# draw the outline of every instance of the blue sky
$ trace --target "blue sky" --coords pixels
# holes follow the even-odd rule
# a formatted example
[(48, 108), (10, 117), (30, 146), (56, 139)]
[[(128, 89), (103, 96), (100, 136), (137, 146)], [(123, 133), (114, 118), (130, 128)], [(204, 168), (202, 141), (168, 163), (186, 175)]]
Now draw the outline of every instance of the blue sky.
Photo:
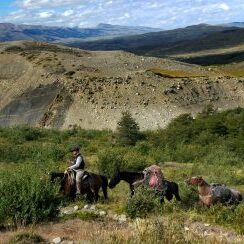
[(135, 26), (148, 26), (169, 29), (191, 25), (202, 23), (215, 24), (225, 23), (237, 21), (244, 22), (244, 0), (0, 0), (0, 22), (6, 22), (20, 24), (36, 24), (58, 26), (66, 26), (71, 27), (75, 26), (84, 27), (90, 27), (95, 26), (100, 23), (104, 23)]

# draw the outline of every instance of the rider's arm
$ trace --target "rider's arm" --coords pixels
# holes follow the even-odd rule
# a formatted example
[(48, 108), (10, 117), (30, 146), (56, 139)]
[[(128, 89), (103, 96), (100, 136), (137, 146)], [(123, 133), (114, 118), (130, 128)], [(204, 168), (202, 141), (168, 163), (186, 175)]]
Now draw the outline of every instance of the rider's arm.
[(70, 166), (69, 169), (73, 170), (80, 169), (84, 169), (84, 161), (82, 157), (83, 156), (81, 156), (77, 157), (77, 158), (74, 165)]

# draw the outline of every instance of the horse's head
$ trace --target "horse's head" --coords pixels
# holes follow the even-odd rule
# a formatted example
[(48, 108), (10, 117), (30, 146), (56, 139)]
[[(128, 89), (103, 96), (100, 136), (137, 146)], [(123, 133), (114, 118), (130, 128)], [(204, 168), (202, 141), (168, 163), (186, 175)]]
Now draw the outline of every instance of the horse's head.
[(115, 187), (120, 181), (120, 173), (118, 169), (115, 174), (114, 174), (110, 180), (109, 184), (108, 185), (110, 189), (111, 187), (111, 189)]
[(189, 185), (201, 185), (204, 181), (202, 177), (203, 176), (194, 176), (196, 177), (192, 177), (186, 180), (186, 183)]
[(54, 180), (61, 179), (64, 177), (64, 173), (58, 172), (54, 172), (52, 171), (48, 173), (50, 181), (54, 183), (56, 181)]

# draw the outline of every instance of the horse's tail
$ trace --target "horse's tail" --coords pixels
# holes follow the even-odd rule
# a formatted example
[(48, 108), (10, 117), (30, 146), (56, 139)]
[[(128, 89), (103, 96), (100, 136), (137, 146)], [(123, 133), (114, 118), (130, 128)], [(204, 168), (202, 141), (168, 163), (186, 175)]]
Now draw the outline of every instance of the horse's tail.
[(234, 201), (239, 202), (241, 202), (243, 199), (241, 192), (238, 191), (233, 189), (230, 189), (232, 197), (234, 200)]
[(242, 194), (240, 192), (238, 195), (238, 200), (240, 203), (243, 199)]
[(108, 181), (107, 177), (103, 176), (101, 176), (102, 182), (102, 188), (105, 200), (106, 199), (108, 199), (107, 189), (108, 185)]

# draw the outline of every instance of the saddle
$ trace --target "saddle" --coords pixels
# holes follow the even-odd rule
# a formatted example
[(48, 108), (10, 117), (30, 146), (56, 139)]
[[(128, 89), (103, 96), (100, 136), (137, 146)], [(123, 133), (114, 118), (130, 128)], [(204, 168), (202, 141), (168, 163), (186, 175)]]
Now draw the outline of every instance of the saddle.
[[(64, 172), (68, 174), (71, 181), (74, 182), (76, 181), (76, 171), (75, 170), (71, 170)], [(84, 171), (83, 175), (81, 179), (82, 181), (88, 178), (90, 175), (88, 171)]]

